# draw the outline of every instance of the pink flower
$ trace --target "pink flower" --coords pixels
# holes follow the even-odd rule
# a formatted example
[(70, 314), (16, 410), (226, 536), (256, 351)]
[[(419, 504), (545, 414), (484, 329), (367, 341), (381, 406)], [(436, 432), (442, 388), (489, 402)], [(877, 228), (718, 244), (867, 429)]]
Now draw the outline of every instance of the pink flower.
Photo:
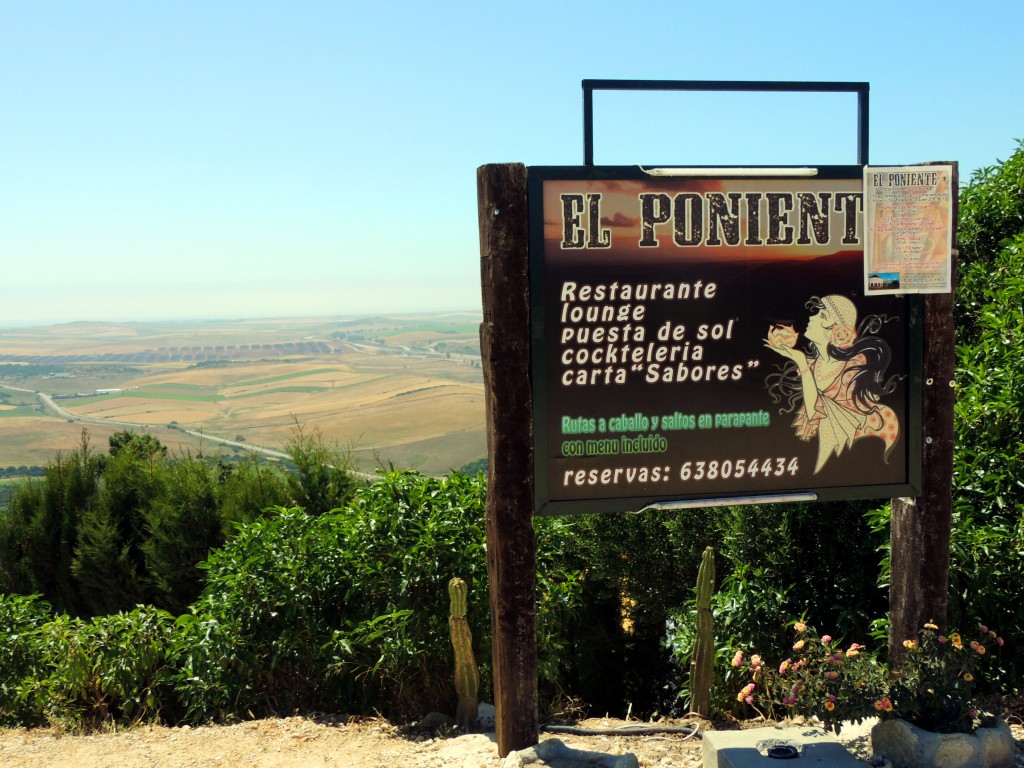
[(754, 697), (752, 696), (748, 696), (743, 700), (749, 705), (753, 705), (754, 701)]
[(832, 638), (830, 635), (826, 634), (821, 637), (821, 642), (824, 644), (828, 644), (832, 642)]
[(762, 665), (762, 661), (760, 655), (754, 654), (750, 660), (750, 664), (753, 669), (759, 669)]
[(938, 643), (943, 645), (947, 643), (947, 639), (944, 635), (940, 635), (936, 638)]
[(731, 666), (735, 668), (741, 666), (743, 662), (743, 650), (737, 650), (731, 662)]
[(995, 641), (996, 642), (998, 646), (1002, 647), (1004, 644), (1004, 639), (1001, 637), (997, 637)]
[(978, 627), (980, 635), (981, 634), (988, 634), (989, 630), (987, 626), (982, 624)]
[(801, 640), (797, 641), (792, 647), (793, 650), (800, 650), (804, 647), (805, 643), (805, 641), (801, 639)]
[(779, 670), (780, 675), (784, 674), (789, 668), (791, 664), (791, 659), (787, 658), (780, 663)]
[(834, 703), (838, 700), (834, 694), (830, 694), (827, 696), (827, 700), (833, 703)]
[(859, 650), (865, 646), (855, 643), (853, 643), (846, 652), (846, 657), (854, 657), (859, 655)]

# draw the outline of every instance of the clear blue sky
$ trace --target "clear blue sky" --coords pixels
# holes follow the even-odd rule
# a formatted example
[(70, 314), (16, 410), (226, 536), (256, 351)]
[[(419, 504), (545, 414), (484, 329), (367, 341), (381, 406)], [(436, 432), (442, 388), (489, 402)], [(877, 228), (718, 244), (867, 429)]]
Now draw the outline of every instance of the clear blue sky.
[[(17, 2), (7, 0), (0, 30), (0, 325), (61, 321), (306, 315), (479, 308), (475, 170), (481, 163), (515, 161), (533, 165), (576, 165), (582, 163), (582, 78), (869, 81), (871, 88), (871, 160), (874, 165), (957, 159), (963, 180), (975, 169), (1008, 157), (1024, 133), (1024, 2), (1002, 2), (700, 3), (421, 2)], [(595, 97), (595, 160), (600, 164), (855, 163), (855, 96), (762, 97), (603, 93)]]

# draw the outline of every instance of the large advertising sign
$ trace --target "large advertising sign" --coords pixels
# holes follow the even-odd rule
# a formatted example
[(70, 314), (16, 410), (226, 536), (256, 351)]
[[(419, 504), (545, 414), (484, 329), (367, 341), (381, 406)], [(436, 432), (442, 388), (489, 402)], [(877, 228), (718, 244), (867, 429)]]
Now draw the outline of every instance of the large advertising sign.
[(655, 503), (794, 496), (823, 499), (915, 496), (920, 476), (920, 298), (900, 295), (865, 295), (863, 180), (860, 166), (819, 169), (814, 176), (767, 175), (653, 176), (639, 168), (561, 167), (529, 168), (531, 324), (536, 512), (542, 514), (636, 510)]

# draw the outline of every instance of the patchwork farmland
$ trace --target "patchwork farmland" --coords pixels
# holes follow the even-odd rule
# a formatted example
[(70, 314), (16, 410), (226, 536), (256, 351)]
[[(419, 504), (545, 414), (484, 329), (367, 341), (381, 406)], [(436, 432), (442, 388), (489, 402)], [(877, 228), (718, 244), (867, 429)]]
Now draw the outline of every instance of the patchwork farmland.
[(82, 323), (0, 330), (0, 466), (43, 465), (59, 450), (69, 450), (79, 444), (83, 427), (90, 431), (92, 444), (102, 451), (111, 432), (125, 428), (146, 429), (176, 452), (237, 453), (251, 446), (280, 451), (297, 425), (319, 428), (326, 438), (351, 449), (357, 467), (369, 471), (388, 464), (439, 474), (485, 457), (483, 391), (477, 337), (479, 316), (469, 312), (427, 315), (167, 323)]

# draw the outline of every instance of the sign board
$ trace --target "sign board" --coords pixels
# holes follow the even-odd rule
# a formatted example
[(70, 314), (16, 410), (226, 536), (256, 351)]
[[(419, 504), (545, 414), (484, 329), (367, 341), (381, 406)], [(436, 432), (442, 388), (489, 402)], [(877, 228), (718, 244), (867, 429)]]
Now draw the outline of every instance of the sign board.
[(536, 513), (633, 511), (654, 504), (791, 497), (829, 499), (913, 496), (920, 479), (920, 297), (864, 294), (864, 185), (861, 166), (821, 168), (802, 176), (776, 171), (657, 177), (637, 167), (584, 167), (528, 168), (530, 223), (530, 308)]

